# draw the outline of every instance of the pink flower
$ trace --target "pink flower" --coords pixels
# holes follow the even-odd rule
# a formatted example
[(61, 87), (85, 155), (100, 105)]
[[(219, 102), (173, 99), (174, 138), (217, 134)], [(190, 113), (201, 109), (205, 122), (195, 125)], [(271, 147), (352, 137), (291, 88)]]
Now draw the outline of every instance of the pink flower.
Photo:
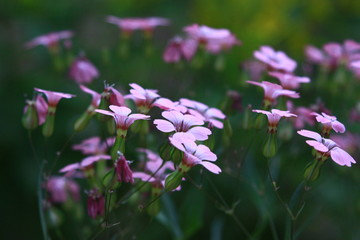
[(307, 77), (303, 77), (295, 76), (291, 74), (287, 73), (275, 72), (269, 72), (268, 74), (276, 78), (280, 81), (281, 85), (284, 89), (296, 89), (300, 87), (300, 83), (309, 83), (310, 81), (311, 80)]
[(347, 132), (344, 134), (332, 136), (331, 135), (331, 140), (332, 140), (337, 143), (340, 147), (351, 153), (355, 153), (358, 148), (360, 145), (360, 136), (349, 132)]
[(237, 45), (241, 45), (241, 43), (232, 33), (230, 36), (220, 39), (213, 40), (209, 40), (206, 45), (206, 50), (211, 53), (213, 54), (217, 54), (224, 50), (228, 50), (232, 48), (233, 46)]
[(196, 51), (198, 46), (198, 42), (196, 40), (192, 39), (183, 39), (179, 37), (174, 37), (176, 38), (171, 39), (168, 44), (163, 54), (163, 58), (165, 62), (170, 63), (175, 63), (181, 61), (183, 58), (188, 61), (193, 57)]
[(79, 201), (80, 197), (80, 188), (78, 184), (72, 180), (66, 177), (54, 176), (52, 176), (47, 180), (46, 185), (46, 189), (49, 193), (50, 201), (54, 203), (63, 203), (67, 201), (70, 196), (74, 201)]
[(94, 79), (99, 77), (99, 73), (96, 67), (84, 56), (80, 56), (71, 64), (69, 74), (70, 78), (72, 78), (76, 83), (81, 84), (87, 84), (91, 83)]
[(313, 140), (307, 140), (306, 143), (311, 146), (315, 148), (323, 157), (327, 157), (331, 156), (332, 160), (339, 165), (351, 167), (351, 164), (356, 162), (347, 152), (342, 149), (333, 141), (329, 139), (323, 138), (318, 133), (311, 131), (305, 130), (301, 130), (297, 132), (300, 135), (308, 138), (315, 139)]
[(168, 170), (175, 171), (173, 163), (169, 162), (163, 163), (163, 161), (160, 157), (160, 156), (150, 150), (146, 149), (138, 149), (138, 152), (142, 152), (146, 154), (146, 157), (148, 161), (146, 161), (145, 166), (145, 172), (134, 172), (132, 177), (140, 179), (145, 182), (150, 182), (155, 187), (164, 188), (164, 182), (166, 175), (166, 171)]
[(319, 49), (313, 46), (309, 45), (305, 47), (305, 54), (308, 60), (313, 63), (320, 64), (321, 64), (326, 61), (326, 57), (322, 50)]
[(135, 103), (139, 110), (140, 111), (144, 113), (148, 112), (151, 107), (153, 102), (158, 98), (161, 97), (157, 94), (157, 90), (149, 89), (145, 89), (135, 83), (131, 83), (133, 84), (129, 84), (133, 89), (130, 90), (131, 95), (127, 95), (126, 94), (125, 99), (132, 99)]
[(201, 43), (206, 43), (211, 40), (219, 40), (230, 37), (231, 36), (231, 32), (229, 30), (225, 29), (215, 29), (204, 25), (200, 26), (198, 24), (194, 24), (189, 26), (184, 27), (184, 30), (187, 34)]
[(32, 105), (35, 107), (38, 119), (38, 125), (42, 125), (45, 122), (48, 109), (48, 105), (44, 98), (40, 95), (37, 95), (35, 101), (33, 100), (27, 100), (24, 108), (24, 112), (25, 114), (29, 107), (33, 107), (30, 105)]
[(250, 79), (252, 79), (256, 81), (260, 80), (264, 71), (266, 70), (266, 65), (261, 62), (254, 60), (246, 60), (248, 61), (244, 61), (241, 65), (242, 67), (246, 72)]
[(294, 91), (290, 90), (282, 89), (284, 88), (280, 85), (265, 81), (261, 82), (249, 81), (245, 81), (248, 83), (258, 86), (262, 87), (264, 90), (264, 101), (265, 105), (273, 105), (276, 101), (276, 99), (280, 96), (286, 96), (292, 98), (300, 98), (299, 94)]
[(223, 123), (217, 119), (225, 119), (226, 117), (222, 112), (222, 111), (216, 108), (211, 108), (204, 104), (193, 100), (185, 99), (187, 98), (183, 98), (181, 99), (180, 100), (180, 104), (188, 108), (189, 113), (194, 116), (199, 118), (206, 122), (208, 122), (213, 126), (217, 128), (223, 128)]
[(312, 126), (316, 123), (312, 114), (313, 111), (311, 109), (304, 107), (299, 107), (295, 108), (295, 107), (291, 101), (287, 101), (287, 109), (291, 112), (297, 115), (298, 117), (293, 119), (295, 128), (300, 129), (304, 127), (306, 123)]
[(354, 61), (350, 63), (350, 65), (351, 67), (360, 69), (360, 60), (356, 60), (358, 61)]
[(183, 113), (187, 112), (188, 109), (184, 106), (180, 105), (180, 104), (178, 101), (174, 102), (169, 99), (161, 97), (162, 98), (157, 98), (153, 104), (151, 105), (157, 107), (164, 110), (173, 110), (178, 111)]
[(80, 85), (80, 89), (84, 92), (90, 94), (92, 96), (92, 100), (91, 104), (93, 108), (97, 108), (98, 107), (100, 103), (101, 95), (98, 93), (90, 89), (83, 85)]
[(277, 127), (280, 120), (283, 117), (289, 118), (290, 117), (297, 117), (297, 115), (293, 114), (288, 111), (284, 111), (276, 109), (272, 109), (271, 112), (262, 110), (251, 110), (254, 112), (263, 114), (267, 115), (268, 120), (269, 132), (272, 133), (277, 131)]
[(88, 196), (87, 203), (87, 208), (88, 214), (90, 217), (94, 219), (100, 216), (100, 217), (104, 215), (105, 209), (105, 200), (104, 196), (100, 193), (98, 189), (93, 189), (87, 192)]
[(132, 124), (137, 120), (144, 119), (142, 120), (147, 120), (151, 117), (150, 116), (142, 114), (130, 114), (132, 110), (126, 107), (121, 107), (113, 105), (108, 106), (112, 112), (106, 110), (96, 109), (95, 111), (99, 113), (111, 116), (114, 118), (116, 125), (118, 129), (127, 130), (130, 126)]
[(101, 142), (101, 141), (100, 137), (92, 137), (87, 139), (86, 139), (79, 144), (73, 145), (72, 148), (74, 150), (78, 150), (82, 152), (83, 154), (88, 155), (98, 155), (105, 154), (109, 146), (113, 145), (114, 141), (114, 138), (108, 138), (105, 142)]
[(254, 53), (254, 57), (260, 61), (266, 64), (272, 69), (287, 72), (292, 72), (296, 69), (297, 64), (294, 60), (290, 59), (284, 52), (280, 51), (274, 51), (274, 49), (269, 46), (262, 46), (261, 48), (260, 46), (260, 51), (255, 51)]
[(75, 172), (77, 170), (82, 170), (86, 171), (87, 169), (92, 168), (93, 164), (96, 162), (104, 160), (110, 160), (111, 158), (111, 156), (103, 154), (99, 154), (101, 155), (95, 155), (89, 156), (83, 159), (80, 163), (76, 163), (70, 164), (66, 166), (59, 170), (60, 173), (67, 173), (67, 176), (72, 176)]
[(119, 182), (134, 183), (133, 174), (129, 166), (129, 164), (128, 162), (123, 155), (120, 155), (118, 159), (116, 160), (115, 165), (115, 170), (117, 177), (117, 179)]
[(183, 157), (182, 162), (179, 166), (179, 172), (186, 172), (195, 165), (199, 164), (203, 166), (212, 173), (219, 174), (222, 170), (216, 165), (213, 162), (217, 160), (217, 156), (205, 145), (198, 145), (195, 143), (195, 139), (191, 134), (185, 133), (176, 133), (171, 137), (169, 137), (171, 144), (184, 153)]
[(169, 25), (169, 20), (165, 18), (156, 17), (144, 18), (120, 18), (113, 16), (108, 16), (106, 19), (107, 22), (117, 25), (121, 30), (125, 32), (130, 33), (136, 30), (151, 31), (153, 31), (154, 28), (158, 26), (165, 26)]
[(197, 125), (203, 125), (204, 121), (201, 119), (189, 114), (183, 114), (177, 111), (165, 111), (161, 113), (163, 117), (169, 121), (158, 119), (154, 120), (154, 124), (156, 125), (157, 129), (163, 132), (186, 132), (193, 135), (196, 140), (202, 141), (207, 139), (211, 132), (208, 128), (204, 127), (200, 127)]
[(344, 125), (340, 122), (336, 120), (338, 119), (334, 116), (327, 115), (326, 113), (322, 112), (322, 115), (319, 114), (315, 112), (313, 112), (312, 115), (316, 116), (316, 121), (322, 124), (323, 126), (323, 131), (325, 134), (329, 134), (330, 130), (332, 129), (336, 132), (344, 133), (346, 129)]
[(47, 100), (49, 107), (56, 107), (61, 98), (67, 98), (67, 99), (75, 97), (75, 95), (65, 93), (49, 91), (40, 89), (39, 88), (35, 88), (36, 91), (41, 92), (45, 94), (47, 98)]
[(56, 47), (61, 39), (68, 39), (72, 37), (74, 32), (66, 30), (65, 31), (53, 32), (43, 35), (37, 37), (26, 43), (25, 46), (28, 48), (32, 48), (36, 46), (41, 45), (45, 46), (49, 48)]

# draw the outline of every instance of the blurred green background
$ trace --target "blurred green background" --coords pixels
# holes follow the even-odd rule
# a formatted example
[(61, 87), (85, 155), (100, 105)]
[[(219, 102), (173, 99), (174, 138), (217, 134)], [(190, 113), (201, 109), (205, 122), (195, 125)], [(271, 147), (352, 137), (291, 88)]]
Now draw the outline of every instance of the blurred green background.
[[(180, 1), (160, 0), (95, 0), (83, 1), (75, 0), (51, 1), (20, 0), (0, 2), (0, 94), (2, 110), (0, 121), (1, 171), (1, 198), (2, 216), (1, 239), (41, 239), (41, 231), (38, 214), (36, 188), (37, 170), (27, 138), (27, 133), (22, 127), (20, 121), (26, 98), (31, 98), (34, 87), (77, 94), (83, 98), (78, 105), (73, 105), (75, 101), (65, 100), (61, 102), (57, 122), (63, 129), (56, 129), (56, 134), (47, 150), (53, 155), (71, 134), (73, 123), (77, 117), (76, 113), (84, 110), (89, 101), (63, 71), (59, 73), (52, 68), (50, 56), (44, 46), (28, 50), (24, 49), (24, 43), (39, 35), (54, 31), (69, 29), (75, 31), (74, 49), (85, 51), (90, 60), (98, 67), (101, 77), (90, 87), (100, 90), (104, 80), (126, 90), (130, 82), (135, 82), (147, 88), (159, 89), (160, 95), (176, 100), (181, 97), (187, 97), (202, 101), (211, 106), (218, 106), (228, 89), (235, 89), (244, 94), (245, 105), (252, 99), (259, 105), (262, 93), (244, 85), (241, 81), (240, 63), (252, 57), (252, 52), (262, 45), (270, 45), (285, 52), (300, 63), (304, 61), (304, 46), (308, 43), (319, 47), (329, 41), (342, 42), (345, 38), (360, 41), (360, 1), (348, 0), (318, 0), (314, 1), (262, 0), (184, 0)], [(349, 170), (328, 164), (324, 172), (324, 177), (313, 191), (304, 217), (313, 217), (302, 239), (359, 239), (360, 208), (359, 195), (359, 170), (357, 166)], [(228, 28), (243, 42), (242, 47), (235, 47), (226, 57), (226, 68), (220, 72), (215, 71), (211, 62), (200, 69), (177, 69), (163, 62), (161, 56), (168, 40), (182, 31), (182, 27), (196, 22), (216, 28)], [(242, 233), (231, 218), (219, 210), (190, 184), (184, 184), (185, 193), (174, 193), (176, 199), (182, 199), (178, 204), (183, 208), (194, 203), (189, 194), (201, 205), (198, 222), (194, 220), (195, 230), (190, 236), (194, 239), (216, 239), (218, 233), (225, 239), (241, 239)], [(117, 27), (105, 22), (106, 15), (122, 17), (136, 17), (159, 16), (169, 18), (172, 26), (156, 29), (154, 36), (154, 53), (150, 57), (144, 55), (144, 40), (136, 33), (132, 41), (131, 54), (127, 59), (118, 59), (115, 54), (119, 33)], [(259, 214), (250, 194), (251, 189), (241, 189), (238, 193), (240, 197), (247, 193), (249, 197), (239, 198), (233, 196), (233, 189), (226, 183), (231, 181), (231, 175), (224, 174), (219, 180), (211, 176), (222, 189), (225, 198), (241, 199), (237, 212), (240, 219), (252, 230)], [(145, 220), (141, 218), (138, 222), (141, 230), (137, 230), (140, 239), (171, 238), (174, 234), (157, 220)], [(303, 157), (300, 150), (294, 150), (298, 155), (283, 167), (303, 169), (307, 160), (312, 156), (307, 147)], [(233, 140), (240, 145), (231, 149), (220, 161), (236, 161), (241, 144), (246, 145), (243, 140)], [(302, 173), (298, 171), (281, 177), (290, 184), (283, 187), (292, 190)], [(69, 149), (64, 152), (64, 161), (58, 168), (73, 160), (74, 155)], [(315, 102), (316, 98), (310, 94), (302, 101), (307, 104)], [(73, 139), (74, 144), (92, 133), (87, 133)], [(336, 107), (342, 109), (342, 105), (327, 106), (336, 112)], [(304, 142), (301, 138), (298, 143), (305, 149)], [(347, 126), (351, 129), (358, 130), (357, 126)], [(347, 116), (338, 116), (342, 120), (346, 120)], [(252, 173), (250, 165), (246, 173)], [(243, 133), (234, 133), (240, 138)], [(249, 91), (256, 92), (254, 97)]]

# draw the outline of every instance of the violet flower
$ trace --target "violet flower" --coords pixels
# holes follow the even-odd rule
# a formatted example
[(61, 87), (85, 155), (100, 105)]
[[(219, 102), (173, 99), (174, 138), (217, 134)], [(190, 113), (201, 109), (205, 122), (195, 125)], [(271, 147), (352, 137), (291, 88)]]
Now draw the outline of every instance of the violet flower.
[(223, 124), (219, 119), (225, 119), (226, 117), (222, 112), (222, 111), (216, 108), (211, 108), (208, 106), (200, 102), (184, 98), (180, 99), (180, 104), (188, 108), (188, 112), (192, 115), (201, 119), (206, 122), (209, 122), (211, 128), (213, 126), (217, 128), (222, 129), (224, 125)]
[(76, 59), (73, 62), (70, 67), (69, 75), (76, 83), (81, 84), (87, 84), (91, 83), (94, 79), (99, 77), (99, 73), (96, 67), (84, 56), (81, 56)]
[(315, 139), (313, 140), (307, 140), (306, 143), (311, 146), (319, 153), (321, 157), (326, 159), (327, 157), (331, 156), (332, 160), (336, 163), (341, 166), (346, 166), (351, 167), (351, 164), (356, 162), (348, 153), (338, 146), (338, 144), (330, 139), (322, 138), (321, 135), (315, 132), (307, 130), (302, 130), (298, 131), (299, 136), (300, 135), (308, 138)]
[(74, 32), (66, 30), (65, 31), (53, 32), (43, 35), (37, 37), (26, 43), (25, 46), (28, 48), (32, 48), (36, 46), (42, 45), (50, 49), (52, 48), (56, 48), (57, 47), (60, 40), (64, 39), (68, 39), (72, 37)]
[(290, 89), (288, 90), (295, 89), (296, 89), (300, 87), (300, 83), (309, 83), (310, 81), (311, 80), (307, 77), (303, 77), (295, 76), (293, 74), (277, 72), (269, 72), (268, 74), (276, 78), (280, 81), (281, 85), (284, 89)]
[(254, 57), (260, 61), (266, 64), (270, 69), (275, 70), (287, 72), (292, 72), (296, 69), (297, 63), (286, 55), (284, 52), (280, 51), (274, 51), (274, 49), (269, 46), (262, 46), (259, 51), (255, 51), (254, 53)]
[(297, 92), (290, 90), (282, 89), (284, 88), (280, 85), (265, 81), (261, 82), (250, 81), (246, 81), (246, 82), (263, 88), (264, 92), (264, 104), (265, 108), (268, 108), (276, 103), (276, 99), (280, 96), (286, 96), (292, 98), (299, 98), (300, 96)]
[(202, 141), (207, 139), (211, 132), (208, 128), (198, 126), (204, 124), (204, 121), (201, 119), (189, 114), (183, 114), (177, 111), (163, 111), (162, 115), (166, 120), (158, 119), (154, 120), (154, 124), (155, 124), (158, 130), (168, 133), (173, 132), (186, 132), (193, 135), (196, 140)]
[(315, 112), (314, 111), (311, 115), (316, 116), (316, 121), (322, 124), (323, 126), (322, 132), (324, 135), (325, 136), (329, 136), (331, 129), (332, 129), (336, 132), (344, 133), (346, 129), (344, 125), (340, 122), (336, 120), (338, 119), (334, 116), (327, 115), (326, 113), (322, 112), (321, 115)]

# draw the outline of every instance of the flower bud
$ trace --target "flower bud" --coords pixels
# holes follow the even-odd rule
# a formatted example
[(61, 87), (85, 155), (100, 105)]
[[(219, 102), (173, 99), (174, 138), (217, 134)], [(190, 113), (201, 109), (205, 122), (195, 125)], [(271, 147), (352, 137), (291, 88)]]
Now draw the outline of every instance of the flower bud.
[(27, 101), (24, 114), (22, 119), (22, 123), (25, 129), (26, 128), (28, 130), (32, 130), (38, 127), (38, 116), (36, 108), (35, 103), (34, 101)]
[(174, 151), (174, 147), (173, 146), (168, 143), (170, 142), (167, 142), (165, 143), (161, 146), (159, 151), (161, 159), (163, 159), (165, 161), (170, 161), (172, 159), (172, 155)]
[(277, 142), (276, 133), (269, 133), (263, 149), (263, 155), (268, 158), (270, 158), (276, 155), (277, 151)]
[(321, 165), (323, 164), (323, 161), (314, 160), (306, 166), (304, 173), (304, 179), (307, 181), (312, 182), (318, 179), (318, 178), (320, 174)]
[(79, 119), (75, 122), (74, 129), (75, 131), (79, 132), (85, 129), (91, 119), (92, 115), (87, 111), (83, 113)]
[(44, 124), (42, 129), (42, 133), (44, 137), (49, 137), (53, 134), (54, 128), (55, 119), (56, 107), (51, 107), (49, 106), (47, 115), (46, 120)]
[(177, 188), (181, 184), (183, 176), (183, 173), (177, 170), (174, 171), (174, 172), (167, 176), (166, 180), (165, 181), (165, 191), (171, 191)]
[(115, 169), (117, 177), (117, 179), (119, 182), (134, 183), (133, 174), (129, 166), (128, 162), (123, 155), (120, 154), (120, 155), (116, 162), (115, 163)]
[(88, 191), (88, 195), (87, 206), (88, 214), (90, 217), (95, 219), (95, 218), (103, 216), (105, 211), (105, 199), (103, 195), (96, 189), (95, 189)]

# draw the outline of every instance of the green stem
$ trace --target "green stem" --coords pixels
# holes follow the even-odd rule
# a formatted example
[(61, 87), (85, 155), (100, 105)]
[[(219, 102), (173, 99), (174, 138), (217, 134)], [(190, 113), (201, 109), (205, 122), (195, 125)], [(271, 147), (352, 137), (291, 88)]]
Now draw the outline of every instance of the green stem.
[(38, 207), (41, 224), (42, 231), (43, 235), (43, 237), (45, 240), (49, 239), (47, 230), (47, 226), (44, 212), (43, 205), (43, 199), (42, 184), (42, 180), (44, 164), (42, 163), (39, 168), (38, 183), (38, 187), (37, 191), (38, 195)]

